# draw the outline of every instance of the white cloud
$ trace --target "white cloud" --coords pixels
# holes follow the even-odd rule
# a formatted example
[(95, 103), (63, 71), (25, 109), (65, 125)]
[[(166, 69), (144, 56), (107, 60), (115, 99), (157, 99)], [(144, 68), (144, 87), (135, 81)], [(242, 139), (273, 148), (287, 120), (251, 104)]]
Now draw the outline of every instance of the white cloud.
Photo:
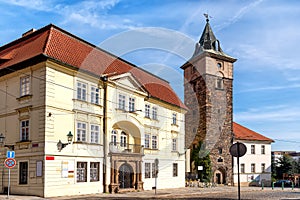
[(298, 88), (300, 88), (300, 84), (290, 84), (292, 85), (287, 85), (271, 86), (257, 87), (253, 87), (253, 86), (252, 84), (252, 89), (239, 90), (239, 91), (234, 94), (238, 94), (248, 92), (252, 92), (265, 91), (269, 91), (284, 90)]
[(298, 121), (300, 118), (300, 108), (296, 107), (281, 108), (280, 106), (274, 106), (274, 109), (262, 108), (255, 110), (250, 110), (243, 112), (236, 112), (234, 115), (234, 120), (237, 121), (244, 121), (251, 122), (255, 121), (257, 122), (261, 121), (268, 122), (291, 122)]
[(233, 17), (219, 25), (218, 25), (215, 27), (216, 31), (217, 32), (235, 23), (241, 19), (245, 14), (252, 10), (258, 5), (262, 2), (264, 1), (262, 0), (258, 0), (253, 2), (239, 9), (233, 16)]

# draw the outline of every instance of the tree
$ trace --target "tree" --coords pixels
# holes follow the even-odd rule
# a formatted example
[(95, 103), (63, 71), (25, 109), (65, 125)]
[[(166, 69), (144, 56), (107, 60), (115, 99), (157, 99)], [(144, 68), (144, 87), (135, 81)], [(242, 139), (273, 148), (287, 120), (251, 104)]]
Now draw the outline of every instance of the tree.
[(289, 175), (292, 175), (294, 173), (293, 168), (294, 170), (293, 164), (294, 160), (288, 155), (287, 156), (286, 154), (279, 158), (279, 160), (277, 162), (276, 172), (277, 176), (277, 179), (279, 179), (283, 178), (283, 174), (285, 173)]
[(199, 172), (198, 173), (198, 179), (199, 177), (201, 181), (210, 181), (212, 172), (211, 171), (211, 163), (209, 153), (208, 151), (203, 149), (202, 146), (202, 142), (199, 142), (199, 146), (198, 144), (197, 148), (193, 149), (191, 157), (192, 162), (194, 162), (195, 170), (199, 170), (196, 168), (199, 166), (203, 166), (203, 170)]

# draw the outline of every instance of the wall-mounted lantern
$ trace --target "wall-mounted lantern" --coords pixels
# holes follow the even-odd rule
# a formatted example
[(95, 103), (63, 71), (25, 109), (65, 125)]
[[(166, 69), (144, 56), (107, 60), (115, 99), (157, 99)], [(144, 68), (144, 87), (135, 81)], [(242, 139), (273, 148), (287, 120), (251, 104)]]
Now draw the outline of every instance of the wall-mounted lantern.
[(57, 144), (57, 148), (59, 152), (69, 144), (71, 144), (73, 137), (73, 135), (70, 130), (69, 133), (67, 135), (67, 139), (68, 143), (62, 143), (60, 139), (59, 142)]

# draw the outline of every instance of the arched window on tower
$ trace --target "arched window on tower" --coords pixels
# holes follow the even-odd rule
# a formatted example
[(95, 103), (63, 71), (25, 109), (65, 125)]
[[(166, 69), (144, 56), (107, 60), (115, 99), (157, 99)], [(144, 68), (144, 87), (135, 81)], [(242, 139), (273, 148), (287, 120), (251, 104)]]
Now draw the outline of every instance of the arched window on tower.
[(220, 45), (218, 40), (216, 40), (213, 45), (215, 51), (220, 51)]

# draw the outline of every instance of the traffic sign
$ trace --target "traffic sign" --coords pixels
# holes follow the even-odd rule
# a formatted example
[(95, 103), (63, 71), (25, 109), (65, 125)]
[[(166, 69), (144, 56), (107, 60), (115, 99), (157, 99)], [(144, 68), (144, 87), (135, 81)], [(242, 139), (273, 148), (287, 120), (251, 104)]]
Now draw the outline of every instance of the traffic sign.
[(10, 168), (11, 168), (15, 167), (16, 163), (16, 160), (13, 158), (7, 158), (4, 162), (5, 167)]
[(7, 151), (6, 156), (8, 158), (15, 158), (15, 151)]

